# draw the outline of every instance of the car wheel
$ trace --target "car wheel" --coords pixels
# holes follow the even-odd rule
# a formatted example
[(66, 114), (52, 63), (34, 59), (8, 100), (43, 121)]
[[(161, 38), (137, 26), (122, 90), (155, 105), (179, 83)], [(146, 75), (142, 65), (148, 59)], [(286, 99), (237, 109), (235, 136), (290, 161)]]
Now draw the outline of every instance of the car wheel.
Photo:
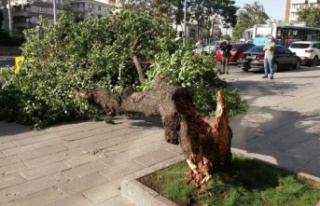
[(316, 55), (312, 60), (310, 64), (311, 67), (313, 67), (317, 65), (318, 61), (318, 57)]
[(242, 69), (244, 72), (248, 72), (249, 70), (249, 68), (247, 67), (243, 67)]
[(273, 71), (276, 72), (278, 71), (278, 63), (276, 62), (274, 63), (273, 64)]
[(295, 64), (294, 69), (300, 69), (301, 67), (301, 62), (299, 61), (297, 61), (296, 66)]

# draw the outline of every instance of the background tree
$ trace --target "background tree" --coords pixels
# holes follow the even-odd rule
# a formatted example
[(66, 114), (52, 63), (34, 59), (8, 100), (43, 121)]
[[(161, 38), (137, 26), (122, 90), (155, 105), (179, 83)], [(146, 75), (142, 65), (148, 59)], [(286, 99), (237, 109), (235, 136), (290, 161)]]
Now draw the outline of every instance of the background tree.
[(211, 30), (212, 32), (214, 26), (215, 16), (220, 16), (223, 20), (225, 22), (232, 26), (236, 25), (236, 13), (238, 9), (235, 5), (234, 6), (235, 2), (231, 0), (224, 0), (220, 1), (214, 0), (191, 0), (189, 10), (192, 15), (191, 14), (191, 19), (197, 21), (198, 25), (198, 29), (203, 28), (211, 35)]
[(268, 15), (265, 12), (264, 6), (257, 2), (252, 3), (254, 4), (245, 4), (243, 8), (240, 9), (237, 16), (238, 16), (237, 24), (236, 25), (233, 29), (233, 37), (237, 39), (241, 39), (243, 31), (248, 28), (252, 28), (255, 24), (264, 24), (270, 19)]
[(226, 40), (230, 41), (231, 39), (230, 35), (226, 34), (224, 34), (222, 38), (225, 40)]
[[(197, 22), (198, 26), (197, 32), (199, 33), (200, 29), (205, 29), (205, 33), (210, 34), (207, 36), (211, 37), (211, 31), (213, 30), (214, 22), (214, 16), (217, 15), (221, 16), (226, 22), (232, 26), (236, 25), (236, 14), (238, 7), (234, 6), (235, 2), (231, 0), (187, 0), (187, 22), (194, 20)], [(174, 19), (176, 24), (182, 24), (184, 16), (184, 0), (158, 0), (154, 1), (144, 0), (132, 0), (125, 2), (124, 8), (128, 9), (129, 8), (137, 10), (146, 11), (153, 13), (161, 14), (161, 16), (171, 20), (172, 22)]]
[(312, 7), (308, 8), (302, 9), (297, 12), (298, 17), (298, 21), (300, 21), (305, 22), (307, 26), (316, 27), (320, 27), (320, 10), (316, 7)]

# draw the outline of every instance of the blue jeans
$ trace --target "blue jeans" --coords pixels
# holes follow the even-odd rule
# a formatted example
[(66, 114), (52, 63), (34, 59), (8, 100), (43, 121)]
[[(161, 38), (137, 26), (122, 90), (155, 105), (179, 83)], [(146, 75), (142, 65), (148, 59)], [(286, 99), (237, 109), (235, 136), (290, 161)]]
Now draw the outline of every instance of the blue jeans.
[(267, 77), (269, 72), (270, 74), (270, 78), (273, 78), (273, 72), (274, 74), (273, 66), (273, 62), (272, 58), (265, 58), (264, 61), (264, 72), (266, 77)]

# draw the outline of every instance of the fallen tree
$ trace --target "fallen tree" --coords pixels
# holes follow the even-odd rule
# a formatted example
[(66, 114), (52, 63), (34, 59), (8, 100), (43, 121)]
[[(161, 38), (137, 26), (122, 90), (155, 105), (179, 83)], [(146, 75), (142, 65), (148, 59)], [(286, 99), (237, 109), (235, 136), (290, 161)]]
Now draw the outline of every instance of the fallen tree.
[(100, 105), (107, 114), (112, 116), (139, 112), (149, 116), (160, 115), (162, 120), (164, 131), (165, 140), (170, 143), (175, 144), (180, 144), (187, 160), (187, 162), (192, 171), (192, 180), (195, 184), (200, 185), (208, 181), (213, 172), (223, 168), (231, 162), (231, 146), (232, 132), (229, 126), (226, 104), (221, 91), (217, 92), (216, 97), (217, 103), (215, 120), (211, 123), (206, 122), (201, 115), (197, 111), (187, 90), (177, 84), (172, 82), (170, 78), (156, 78), (153, 86), (150, 90), (139, 92), (135, 91), (132, 87), (127, 87), (122, 93), (113, 93), (105, 89), (100, 88), (82, 92), (74, 88), (72, 90), (80, 97), (87, 100), (91, 100)]

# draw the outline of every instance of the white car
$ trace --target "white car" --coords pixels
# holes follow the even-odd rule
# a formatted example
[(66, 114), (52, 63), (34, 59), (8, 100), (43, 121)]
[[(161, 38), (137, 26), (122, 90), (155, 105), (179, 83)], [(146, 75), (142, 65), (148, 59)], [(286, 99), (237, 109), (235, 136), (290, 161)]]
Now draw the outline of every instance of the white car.
[(293, 53), (294, 51), (299, 58), (300, 58), (302, 63), (311, 66), (315, 66), (318, 64), (320, 57), (320, 41), (294, 41), (289, 47), (289, 48)]

